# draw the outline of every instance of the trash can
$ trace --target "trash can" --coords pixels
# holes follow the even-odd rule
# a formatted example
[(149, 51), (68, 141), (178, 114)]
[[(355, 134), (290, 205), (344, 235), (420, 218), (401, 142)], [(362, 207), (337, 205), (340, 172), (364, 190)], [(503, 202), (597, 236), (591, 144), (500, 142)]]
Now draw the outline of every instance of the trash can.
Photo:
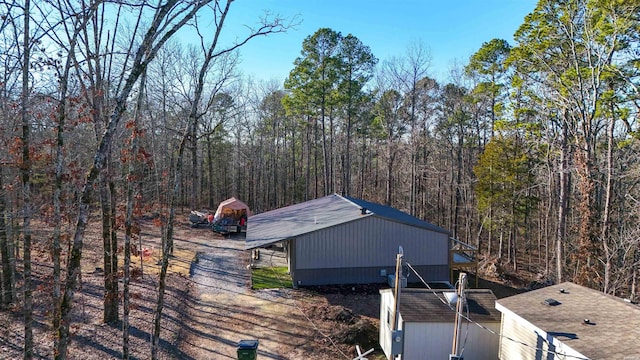
[(238, 360), (253, 360), (257, 359), (257, 350), (259, 342), (258, 340), (242, 340), (238, 343), (237, 352), (237, 356)]

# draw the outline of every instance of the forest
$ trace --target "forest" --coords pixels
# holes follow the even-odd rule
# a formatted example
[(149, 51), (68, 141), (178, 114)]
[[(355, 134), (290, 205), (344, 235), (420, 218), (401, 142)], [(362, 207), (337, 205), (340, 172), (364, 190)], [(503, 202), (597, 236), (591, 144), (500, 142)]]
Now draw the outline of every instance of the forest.
[[(257, 213), (335, 193), (388, 205), (450, 230), (452, 237), (478, 247), (481, 258), (510, 272), (527, 271), (541, 282), (571, 281), (617, 296), (637, 299), (640, 264), (640, 161), (640, 0), (541, 0), (514, 34), (514, 41), (488, 39), (464, 64), (452, 66), (447, 82), (431, 78), (429, 45), (418, 41), (398, 50), (398, 57), (380, 60), (356, 36), (325, 27), (307, 36), (285, 81), (257, 81), (237, 71), (242, 45), (295, 27), (298, 20), (265, 14), (230, 43), (222, 41), (227, 14), (234, 11), (233, 0), (133, 2), (90, 0), (9, 1), (0, 4), (0, 208), (1, 308), (19, 303), (28, 325), (32, 306), (31, 249), (45, 247), (51, 252), (56, 358), (65, 358), (74, 294), (77, 290), (84, 233), (91, 221), (98, 221), (104, 241), (105, 323), (118, 318), (118, 247), (124, 247), (124, 299), (126, 307), (129, 246), (137, 237), (139, 217), (154, 213), (163, 231), (163, 259), (153, 344), (158, 345), (162, 312), (163, 281), (172, 247), (173, 226), (179, 214), (192, 209), (212, 208), (231, 195), (244, 200)], [(176, 40), (176, 34), (186, 27), (195, 32), (198, 45), (187, 46)], [(214, 30), (200, 31), (198, 18), (213, 18)], [(44, 226), (52, 230), (45, 236), (35, 235), (34, 229)], [(25, 350), (31, 340), (26, 329)]]

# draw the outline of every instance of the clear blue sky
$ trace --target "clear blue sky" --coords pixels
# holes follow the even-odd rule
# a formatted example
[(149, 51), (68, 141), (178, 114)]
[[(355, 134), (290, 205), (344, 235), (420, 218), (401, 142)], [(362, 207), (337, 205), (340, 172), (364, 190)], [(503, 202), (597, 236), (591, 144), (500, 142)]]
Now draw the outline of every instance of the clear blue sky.
[(478, 50), (483, 43), (495, 38), (503, 38), (513, 44), (513, 34), (523, 22), (525, 16), (533, 10), (537, 2), (533, 0), (238, 0), (233, 4), (227, 20), (227, 35), (241, 33), (243, 24), (253, 25), (266, 9), (283, 17), (298, 16), (301, 24), (287, 32), (254, 39), (242, 48), (240, 70), (259, 79), (274, 79), (283, 81), (292, 69), (294, 60), (299, 57), (303, 40), (320, 28), (327, 27), (346, 35), (351, 33), (372, 49), (372, 53), (382, 62), (391, 58), (403, 56), (407, 47), (411, 42), (420, 41), (430, 49), (432, 58), (430, 75), (442, 81), (447, 79), (448, 70), (455, 59), (466, 65), (470, 56)]

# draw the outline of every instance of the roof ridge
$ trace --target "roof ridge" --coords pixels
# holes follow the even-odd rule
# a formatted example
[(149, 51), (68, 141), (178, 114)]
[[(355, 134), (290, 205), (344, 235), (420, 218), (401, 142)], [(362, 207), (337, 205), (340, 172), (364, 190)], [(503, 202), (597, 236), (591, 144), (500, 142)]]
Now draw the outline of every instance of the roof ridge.
[[(356, 199), (355, 198), (347, 196), (343, 196), (339, 194), (335, 193), (332, 195), (335, 195), (339, 197), (341, 199), (349, 203), (359, 209), (363, 208), (362, 207), (362, 206), (353, 201), (352, 199)], [(357, 200), (364, 201), (366, 200), (359, 199)]]

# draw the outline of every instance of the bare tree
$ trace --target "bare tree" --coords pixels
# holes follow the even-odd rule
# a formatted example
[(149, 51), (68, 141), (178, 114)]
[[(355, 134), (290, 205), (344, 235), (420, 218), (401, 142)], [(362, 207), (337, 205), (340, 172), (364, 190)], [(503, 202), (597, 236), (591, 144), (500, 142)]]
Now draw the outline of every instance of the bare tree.
[[(204, 57), (199, 71), (194, 93), (194, 97), (189, 110), (188, 121), (184, 129), (175, 164), (173, 189), (169, 202), (169, 214), (166, 233), (163, 237), (163, 248), (158, 289), (158, 298), (154, 315), (154, 325), (152, 337), (152, 346), (151, 353), (152, 359), (157, 359), (158, 355), (162, 312), (164, 305), (164, 296), (169, 256), (173, 247), (173, 225), (175, 217), (175, 204), (180, 192), (180, 177), (182, 173), (183, 158), (185, 149), (189, 136), (193, 134), (193, 130), (201, 116), (208, 111), (208, 105), (202, 112), (201, 103), (206, 76), (209, 71), (214, 60), (239, 48), (255, 37), (286, 31), (288, 26), (278, 17), (272, 18), (263, 18), (257, 28), (251, 28), (247, 36), (227, 47), (220, 48), (218, 42), (231, 6), (232, 1), (222, 2), (216, 1), (212, 7), (215, 29), (209, 46), (205, 48), (205, 41), (201, 36), (201, 46)], [(213, 96), (206, 104), (210, 104), (214, 100)]]
[(430, 51), (422, 42), (415, 42), (408, 46), (404, 57), (398, 58), (394, 58), (385, 63), (384, 69), (389, 73), (396, 87), (404, 96), (403, 113), (404, 121), (408, 126), (408, 130), (410, 134), (409, 146), (410, 156), (410, 175), (409, 204), (410, 214), (415, 215), (416, 211), (416, 195), (417, 189), (416, 185), (417, 175), (417, 160), (420, 143), (420, 134), (423, 127), (418, 121), (419, 95), (419, 90), (418, 85), (419, 81), (426, 77), (431, 63), (431, 56)]
[(32, 211), (31, 193), (32, 189), (31, 168), (30, 148), (31, 144), (31, 128), (29, 111), (30, 79), (30, 67), (31, 61), (30, 56), (31, 52), (30, 13), (30, 0), (25, 0), (23, 7), (23, 18), (24, 24), (22, 48), (23, 55), (22, 74), (21, 108), (22, 130), (22, 156), (20, 168), (22, 188), (23, 208), (23, 223), (22, 228), (24, 249), (23, 254), (24, 286), (24, 322), (25, 328), (24, 359), (33, 359), (33, 310), (31, 262), (31, 244), (32, 236), (31, 221)]
[(186, 24), (203, 7), (209, 4), (208, 0), (194, 4), (181, 2), (177, 0), (170, 0), (162, 5), (155, 8), (153, 17), (132, 61), (129, 73), (115, 100), (115, 106), (95, 154), (94, 160), (86, 177), (80, 197), (80, 203), (77, 221), (67, 268), (67, 275), (61, 305), (61, 313), (60, 330), (58, 334), (58, 346), (55, 350), (55, 359), (66, 359), (69, 340), (69, 334), (73, 299), (78, 283), (84, 233), (88, 222), (89, 210), (93, 197), (93, 187), (106, 161), (108, 150), (124, 112), (129, 94), (141, 74), (156, 55), (158, 51), (176, 31)]

